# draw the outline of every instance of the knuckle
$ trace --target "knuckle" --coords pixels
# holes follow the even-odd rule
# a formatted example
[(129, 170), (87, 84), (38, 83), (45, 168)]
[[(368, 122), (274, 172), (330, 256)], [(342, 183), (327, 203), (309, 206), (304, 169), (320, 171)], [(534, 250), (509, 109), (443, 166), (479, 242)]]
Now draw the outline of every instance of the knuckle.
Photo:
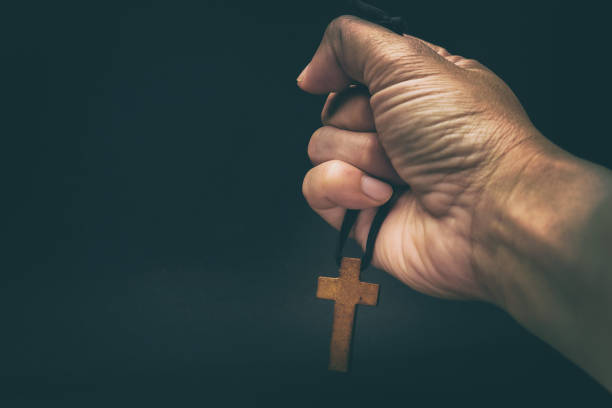
[(356, 21), (357, 21), (357, 17), (352, 15), (344, 14), (346, 15), (341, 15), (333, 19), (329, 24), (327, 29), (329, 30), (331, 34), (337, 34), (345, 29)]
[(311, 174), (312, 170), (309, 170), (304, 177), (302, 184), (302, 194), (305, 198), (308, 202), (309, 200), (310, 194), (309, 181), (310, 183)]
[(333, 19), (326, 28), (325, 35), (331, 41), (338, 44), (338, 45), (342, 45), (344, 36), (359, 23), (359, 18), (355, 16), (351, 15), (342, 15)]
[(379, 147), (379, 143), (376, 134), (372, 133), (366, 134), (361, 143), (361, 159), (363, 163), (370, 163), (375, 156), (377, 152)]
[(378, 148), (379, 143), (378, 140), (377, 134), (373, 133), (365, 133), (362, 144), (363, 142), (362, 148), (363, 150), (371, 153), (375, 152)]
[(311, 137), (308, 144), (307, 149), (307, 153), (310, 160), (314, 162), (317, 156), (318, 152), (318, 148), (316, 138), (315, 139), (316, 131)]
[(445, 57), (447, 60), (453, 63), (456, 63), (462, 60), (464, 58), (459, 55), (449, 55)]
[(314, 190), (312, 184), (310, 173), (307, 173), (307, 174), (302, 184), (302, 194), (307, 203), (310, 207), (314, 208), (314, 204), (317, 200), (317, 198)]
[(438, 54), (439, 54), (444, 57), (447, 56), (451, 55), (447, 49), (443, 47), (439, 47), (438, 50)]
[(323, 132), (325, 132), (324, 127), (318, 129), (313, 133), (311, 137), (307, 148), (308, 156), (312, 161), (316, 161), (321, 155), (321, 142), (323, 139)]
[(467, 68), (471, 68), (480, 67), (481, 65), (477, 60), (473, 59), (463, 59), (465, 60), (461, 61), (461, 65)]

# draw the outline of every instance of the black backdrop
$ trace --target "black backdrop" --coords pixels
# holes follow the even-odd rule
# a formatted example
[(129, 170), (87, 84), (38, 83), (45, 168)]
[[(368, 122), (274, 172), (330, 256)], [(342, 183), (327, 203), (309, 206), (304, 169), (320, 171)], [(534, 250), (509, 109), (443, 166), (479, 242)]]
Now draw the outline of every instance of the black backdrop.
[[(294, 85), (296, 76), (311, 57), (329, 20), (345, 11), (342, 2), (139, 2), (128, 3), (33, 2), (1, 6), (2, 90), (5, 106), (2, 117), (3, 227), (4, 242), (0, 267), (0, 401), (50, 405), (139, 402), (202, 406), (253, 405), (326, 406), (330, 401), (372, 406), (424, 406), (423, 401), (487, 401), (494, 407), (510, 401), (576, 402), (609, 403), (608, 394), (587, 375), (491, 305), (439, 300), (416, 293), (378, 270), (364, 272), (364, 279), (382, 284), (378, 308), (359, 308), (352, 373), (344, 375), (326, 372), (333, 303), (314, 298), (317, 276), (337, 273), (332, 257), (336, 234), (307, 207), (301, 195), (301, 180), (310, 165), (305, 153), (309, 136), (318, 126), (323, 97), (304, 94)], [(605, 102), (607, 33), (600, 10), (584, 6), (563, 11), (545, 4), (379, 1), (375, 4), (406, 17), (412, 34), (483, 62), (509, 83), (542, 133), (577, 155), (611, 167)]]

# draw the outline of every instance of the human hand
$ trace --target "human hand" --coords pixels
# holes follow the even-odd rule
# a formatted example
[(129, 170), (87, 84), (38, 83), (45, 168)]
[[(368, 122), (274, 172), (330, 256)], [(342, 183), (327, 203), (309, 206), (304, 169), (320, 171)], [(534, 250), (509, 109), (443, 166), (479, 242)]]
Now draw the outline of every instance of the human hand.
[[(445, 49), (410, 36), (401, 36), (356, 17), (346, 16), (335, 20), (330, 24), (316, 53), (298, 79), (298, 87), (310, 93), (330, 93), (322, 113), (323, 126), (312, 135), (308, 150), (311, 160), (316, 166), (304, 177), (303, 192), (310, 206), (336, 229), (340, 227), (346, 208), (363, 209), (355, 226), (354, 237), (363, 248), (376, 209), (390, 198), (392, 191), (390, 184), (409, 184), (410, 190), (401, 196), (383, 224), (376, 242), (373, 263), (421, 292), (448, 298), (473, 298), (494, 301), (487, 274), (479, 270), (474, 241), (487, 234), (474, 230), (475, 226), (487, 226), (492, 216), (481, 204), (490, 201), (486, 195), (502, 195), (511, 192), (488, 188), (499, 175), (498, 169), (507, 161), (518, 167), (535, 156), (544, 139), (534, 127), (511, 90), (500, 78), (476, 61), (447, 53)], [(350, 85), (356, 82), (368, 87)]]
[(376, 243), (372, 262), (420, 292), (443, 297), (481, 299), (499, 305), (532, 332), (562, 352), (612, 391), (612, 268), (612, 256), (608, 248), (612, 238), (612, 175), (609, 170), (575, 157), (552, 144), (535, 129), (513, 93), (502, 80), (478, 62), (448, 53), (442, 48), (410, 36), (402, 36), (355, 17), (345, 16), (331, 22), (312, 60), (298, 78), (298, 86), (309, 93), (329, 94), (322, 113), (323, 126), (313, 134), (307, 152), (316, 166), (306, 174), (302, 190), (310, 206), (335, 228), (339, 228), (347, 208), (362, 209), (352, 234), (363, 248), (376, 208), (388, 200), (393, 192), (390, 183), (410, 185), (383, 222)]

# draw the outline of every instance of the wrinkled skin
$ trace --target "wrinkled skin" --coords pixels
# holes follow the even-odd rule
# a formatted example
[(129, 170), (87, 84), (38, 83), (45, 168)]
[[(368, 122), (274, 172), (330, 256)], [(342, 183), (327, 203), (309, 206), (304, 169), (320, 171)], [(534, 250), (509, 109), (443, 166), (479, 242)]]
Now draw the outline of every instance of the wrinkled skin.
[[(363, 247), (375, 211), (388, 197), (375, 201), (361, 191), (359, 181), (365, 173), (392, 184), (407, 184), (411, 187), (397, 202), (383, 224), (376, 243), (373, 264), (387, 271), (415, 289), (428, 294), (450, 298), (472, 298), (494, 300), (485, 277), (476, 265), (474, 242), (478, 235), (473, 226), (488, 223), (486, 211), (479, 208), (486, 194), (501, 194), (486, 188), (504, 160), (528, 162), (538, 149), (523, 147), (541, 137), (533, 126), (514, 94), (502, 80), (478, 62), (448, 53), (445, 49), (410, 36), (400, 36), (353, 17), (343, 17), (331, 23), (315, 56), (297, 83), (302, 89), (315, 93), (330, 93), (322, 113), (323, 127), (313, 134), (309, 147), (309, 156), (316, 167), (305, 176), (303, 191), (311, 207), (333, 226), (339, 228), (346, 208), (363, 209), (354, 231), (354, 237)], [(339, 49), (364, 30), (370, 30), (358, 49)], [(363, 83), (368, 86), (347, 86), (349, 82)]]
[(612, 391), (612, 285), (612, 171), (580, 159), (552, 144), (535, 129), (512, 92), (497, 76), (477, 62), (454, 55), (437, 46), (409, 36), (402, 36), (354, 17), (342, 17), (331, 22), (312, 60), (298, 78), (298, 87), (310, 93), (329, 94), (321, 116), (324, 126), (313, 133), (308, 150), (314, 168), (307, 173), (302, 188), (309, 205), (330, 224), (339, 229), (346, 208), (363, 209), (354, 230), (354, 237), (363, 247), (375, 210), (392, 196), (391, 184), (408, 184), (411, 190), (402, 196), (384, 221), (376, 243), (373, 263), (417, 290), (440, 297), (480, 299), (494, 303), (512, 315), (519, 323), (564, 354)]

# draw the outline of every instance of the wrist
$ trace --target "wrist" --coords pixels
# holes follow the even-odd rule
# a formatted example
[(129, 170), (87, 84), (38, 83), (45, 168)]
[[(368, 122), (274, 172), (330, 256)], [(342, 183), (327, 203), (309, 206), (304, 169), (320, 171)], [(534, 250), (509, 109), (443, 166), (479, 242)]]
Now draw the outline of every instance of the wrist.
[(574, 157), (555, 146), (539, 135), (503, 158), (492, 177), (478, 209), (474, 225), (474, 256), (475, 268), (489, 292), (492, 301), (512, 315), (518, 322), (580, 365), (605, 384), (611, 385), (603, 360), (608, 358), (607, 365), (612, 364), (610, 352), (593, 354), (594, 349), (608, 349), (612, 341), (612, 322), (607, 311), (612, 310), (612, 280), (610, 267), (605, 265), (612, 228), (611, 206), (612, 200), (612, 185), (610, 171)]

